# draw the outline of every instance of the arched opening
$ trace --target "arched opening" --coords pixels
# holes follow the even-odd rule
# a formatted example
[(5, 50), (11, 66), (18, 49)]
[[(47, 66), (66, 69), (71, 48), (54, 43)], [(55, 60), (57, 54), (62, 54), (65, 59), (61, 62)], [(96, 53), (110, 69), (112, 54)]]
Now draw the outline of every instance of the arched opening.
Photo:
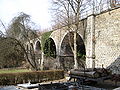
[(42, 50), (41, 49), (41, 46), (40, 41), (37, 41), (35, 46), (35, 50), (38, 51)]
[(29, 50), (28, 43), (26, 46), (26, 50), (28, 51)]
[(29, 47), (27, 43), (26, 48), (27, 54), (29, 51)]
[[(72, 49), (75, 49), (73, 48), (74, 46), (74, 34), (75, 33), (71, 32), (67, 34), (66, 34), (61, 44), (61, 48), (60, 53), (61, 57), (60, 60), (62, 68), (66, 69), (70, 69), (74, 68), (74, 57)], [(80, 35), (78, 33), (77, 36), (77, 58), (79, 67), (81, 67), (80, 64), (81, 66), (81, 62), (85, 62), (85, 58), (86, 52), (84, 43)]]
[(47, 56), (51, 57), (56, 58), (56, 47), (53, 39), (51, 38), (50, 38), (46, 40), (45, 44), (43, 50), (44, 48), (44, 54)]
[(34, 47), (33, 49), (33, 45), (34, 44), (30, 43), (30, 51), (33, 51)]

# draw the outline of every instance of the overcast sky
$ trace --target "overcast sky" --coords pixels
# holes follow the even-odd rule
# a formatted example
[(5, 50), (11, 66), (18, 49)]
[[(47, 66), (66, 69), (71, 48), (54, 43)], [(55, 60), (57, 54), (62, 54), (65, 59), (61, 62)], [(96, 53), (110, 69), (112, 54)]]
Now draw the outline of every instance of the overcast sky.
[(50, 26), (50, 20), (51, 18), (49, 10), (50, 9), (50, 5), (49, 1), (51, 0), (0, 0), (0, 19), (6, 24), (4, 25), (8, 25), (8, 24), (12, 19), (14, 17), (19, 13), (17, 12), (23, 12), (30, 15), (32, 19), (32, 21), (36, 23), (41, 26), (42, 30), (44, 28), (46, 28)]

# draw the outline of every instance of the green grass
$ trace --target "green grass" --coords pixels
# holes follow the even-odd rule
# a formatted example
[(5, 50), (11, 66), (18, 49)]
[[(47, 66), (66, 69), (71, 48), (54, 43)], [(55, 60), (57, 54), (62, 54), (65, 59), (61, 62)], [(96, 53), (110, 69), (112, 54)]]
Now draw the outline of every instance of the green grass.
[(5, 73), (11, 73), (24, 72), (30, 72), (32, 70), (22, 69), (8, 69), (10, 70), (4, 69), (0, 69), (0, 74)]

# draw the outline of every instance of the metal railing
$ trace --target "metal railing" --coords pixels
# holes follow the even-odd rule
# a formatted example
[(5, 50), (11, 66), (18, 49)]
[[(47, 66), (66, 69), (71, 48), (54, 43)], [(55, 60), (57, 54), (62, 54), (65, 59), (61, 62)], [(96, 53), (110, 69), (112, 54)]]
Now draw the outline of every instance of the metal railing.
[(113, 8), (112, 5), (114, 3), (111, 3), (111, 0), (105, 0), (107, 1), (100, 4), (98, 3), (95, 5), (91, 5), (86, 9), (82, 11), (81, 12), (80, 18), (83, 19), (92, 14), (99, 14), (105, 11), (107, 11), (114, 8), (119, 7), (120, 7), (120, 1), (116, 2), (115, 6)]

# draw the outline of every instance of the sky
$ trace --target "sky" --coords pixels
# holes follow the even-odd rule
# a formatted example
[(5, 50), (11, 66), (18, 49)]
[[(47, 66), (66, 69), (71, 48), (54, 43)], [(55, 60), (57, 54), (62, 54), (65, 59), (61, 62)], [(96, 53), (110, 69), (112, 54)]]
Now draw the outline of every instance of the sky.
[[(9, 24), (13, 17), (17, 16), (19, 12), (23, 12), (31, 16), (31, 20), (37, 24), (39, 28), (40, 26), (41, 28), (42, 29), (46, 29), (44, 28), (50, 27), (51, 22), (50, 19), (51, 21), (50, 10), (49, 12), (50, 8), (50, 0), (0, 0), (0, 18), (5, 25), (7, 26)], [(2, 26), (0, 26), (1, 29)], [(0, 24), (1, 25), (1, 22)]]

